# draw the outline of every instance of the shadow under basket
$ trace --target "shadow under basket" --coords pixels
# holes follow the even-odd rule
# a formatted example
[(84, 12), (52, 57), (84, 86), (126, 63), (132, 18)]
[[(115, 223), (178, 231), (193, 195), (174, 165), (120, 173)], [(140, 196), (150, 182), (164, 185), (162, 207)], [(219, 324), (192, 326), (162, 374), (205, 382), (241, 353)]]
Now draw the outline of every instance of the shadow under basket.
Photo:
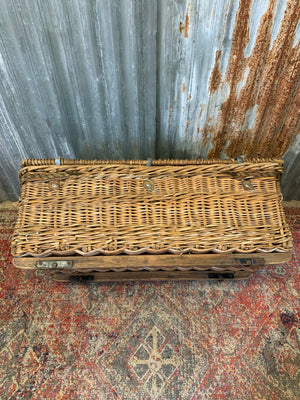
[(250, 277), (253, 272), (270, 264), (286, 263), (291, 258), (292, 237), (284, 215), (280, 185), (283, 162), (279, 160), (164, 160), (98, 161), (51, 159), (47, 160), (23, 160), (20, 171), (21, 191), (17, 221), (12, 240), (13, 263), (17, 268), (49, 270), (53, 279), (60, 281), (86, 282), (95, 281), (181, 279), (242, 279)]

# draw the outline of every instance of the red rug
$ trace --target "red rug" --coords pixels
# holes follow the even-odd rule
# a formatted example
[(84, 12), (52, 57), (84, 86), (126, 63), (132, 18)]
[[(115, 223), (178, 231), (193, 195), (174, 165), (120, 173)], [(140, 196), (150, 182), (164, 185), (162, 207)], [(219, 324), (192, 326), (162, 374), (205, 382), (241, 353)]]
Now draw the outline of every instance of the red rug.
[(223, 282), (183, 281), (76, 284), (55, 283), (48, 280), (45, 275), (17, 270), (12, 265), (10, 251), (10, 239), (17, 211), (10, 209), (0, 210), (0, 398), (4, 400), (13, 399), (96, 399), (144, 400), (149, 399), (188, 400), (205, 399), (252, 400), (265, 399), (272, 400), (299, 399), (300, 333), (299, 272), (300, 256), (300, 209), (287, 208), (286, 213), (293, 232), (294, 242), (293, 258), (287, 265), (269, 267), (256, 273), (247, 281), (227, 281)]

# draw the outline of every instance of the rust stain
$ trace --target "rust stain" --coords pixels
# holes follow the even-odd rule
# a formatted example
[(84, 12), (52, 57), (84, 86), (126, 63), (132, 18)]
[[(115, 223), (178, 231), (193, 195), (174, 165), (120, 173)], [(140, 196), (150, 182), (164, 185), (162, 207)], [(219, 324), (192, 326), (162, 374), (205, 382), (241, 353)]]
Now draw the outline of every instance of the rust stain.
[[(173, 106), (169, 106), (168, 108), (169, 112), (168, 119), (168, 126), (171, 126), (172, 124), (171, 119), (172, 121), (172, 117), (174, 113), (174, 108)], [(176, 101), (174, 101), (173, 105), (174, 104), (175, 107)]]
[(186, 122), (185, 130), (185, 134), (187, 134), (188, 127), (190, 126), (191, 122), (192, 121), (188, 120)]
[(205, 105), (200, 105), (199, 110), (198, 116), (198, 120), (200, 120), (201, 117), (205, 108)]
[(218, 88), (221, 82), (220, 62), (221, 57), (222, 53), (221, 50), (217, 50), (215, 57), (215, 63), (212, 71), (210, 76), (209, 85), (209, 89), (210, 93), (214, 93)]
[(182, 91), (184, 94), (186, 90), (186, 86), (185, 83), (183, 83), (182, 87)]
[[(277, 0), (270, 0), (268, 8), (261, 19), (252, 53), (246, 60), (243, 54), (249, 39), (249, 20), (251, 5), (251, 0), (246, 0), (240, 3), (236, 18), (233, 34), (232, 43), (225, 79), (228, 83), (230, 88), (230, 94), (227, 100), (222, 104), (217, 126), (211, 131), (211, 127), (207, 121), (203, 129), (204, 140), (212, 132), (213, 149), (209, 152), (209, 158), (218, 158), (229, 141), (226, 153), (230, 158), (243, 154), (249, 157), (277, 157), (282, 156), (297, 134), (299, 127), (299, 109), (300, 97), (298, 85), (300, 75), (299, 44), (293, 48), (293, 43), (297, 25), (300, 15), (300, 8), (297, 0), (289, 0), (278, 34), (270, 50), (273, 19)], [(221, 52), (216, 54), (215, 65), (211, 73), (209, 89), (212, 94), (220, 86), (219, 69)], [(245, 114), (256, 104), (256, 112), (253, 125), (242, 132)], [(237, 99), (237, 85), (243, 77), (247, 68), (250, 68), (247, 80), (240, 92), (239, 98)]]
[(278, 139), (277, 148), (277, 153), (274, 155), (278, 157), (282, 155), (278, 150), (282, 148), (285, 153), (291, 144), (291, 140), (292, 142), (300, 131), (300, 119), (299, 115), (300, 105), (300, 87), (299, 87), (296, 94), (293, 102), (287, 112), (287, 115), (284, 121), (280, 135)]
[(204, 146), (208, 144), (213, 135), (214, 131), (214, 127), (212, 126), (211, 122), (206, 122), (204, 127), (200, 131), (202, 139), (202, 142)]
[(192, 97), (192, 95), (190, 93), (187, 99), (189, 101)]
[(233, 33), (231, 49), (225, 78), (230, 85), (230, 94), (226, 102), (221, 105), (221, 115), (220, 115), (216, 131), (214, 132), (212, 140), (213, 146), (208, 156), (210, 158), (216, 158), (220, 157), (222, 151), (225, 146), (232, 135), (233, 115), (235, 107), (235, 99), (236, 87), (242, 76), (244, 60), (243, 53), (249, 39), (249, 28), (250, 18), (251, 0), (246, 0), (240, 3), (236, 16), (235, 25)]
[(184, 33), (184, 37), (187, 38), (188, 38), (189, 28), (189, 6), (188, 8), (185, 17), (185, 19), (184, 24), (181, 20), (179, 26), (179, 28), (180, 34)]

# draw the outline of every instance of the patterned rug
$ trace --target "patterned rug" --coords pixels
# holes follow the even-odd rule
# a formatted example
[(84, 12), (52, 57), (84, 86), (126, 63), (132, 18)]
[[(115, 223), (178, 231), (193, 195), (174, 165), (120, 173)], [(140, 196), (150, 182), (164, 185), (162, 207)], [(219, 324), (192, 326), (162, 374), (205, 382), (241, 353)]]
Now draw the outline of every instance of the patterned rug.
[(182, 281), (75, 284), (55, 283), (48, 280), (44, 273), (23, 272), (13, 267), (10, 252), (10, 239), (16, 215), (14, 207), (0, 210), (0, 398), (4, 400), (13, 399), (78, 399), (83, 400), (120, 399), (130, 400), (165, 399), (172, 400), (203, 399), (254, 400), (265, 399), (272, 400), (299, 399), (300, 337), (299, 267), (300, 261), (300, 208), (286, 208), (287, 218), (292, 228), (294, 240), (293, 258), (287, 265), (269, 267), (256, 273), (247, 281), (210, 282), (206, 281)]

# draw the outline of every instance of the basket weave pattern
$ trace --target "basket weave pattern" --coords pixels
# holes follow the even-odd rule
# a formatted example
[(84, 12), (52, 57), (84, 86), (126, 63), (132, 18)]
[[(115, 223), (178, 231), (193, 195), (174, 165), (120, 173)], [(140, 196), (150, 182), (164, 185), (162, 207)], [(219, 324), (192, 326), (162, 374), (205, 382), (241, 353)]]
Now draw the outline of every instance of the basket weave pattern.
[(288, 252), (292, 245), (291, 236), (281, 204), (280, 177), (282, 170), (282, 162), (278, 160), (254, 160), (240, 164), (232, 160), (210, 162), (177, 160), (171, 161), (154, 160), (151, 166), (147, 166), (145, 161), (102, 161), (62, 160), (61, 165), (55, 165), (54, 160), (25, 160), (20, 175), (22, 186), (18, 217), (12, 244), (13, 256), (85, 255), (149, 254), (221, 253), (278, 252)]

